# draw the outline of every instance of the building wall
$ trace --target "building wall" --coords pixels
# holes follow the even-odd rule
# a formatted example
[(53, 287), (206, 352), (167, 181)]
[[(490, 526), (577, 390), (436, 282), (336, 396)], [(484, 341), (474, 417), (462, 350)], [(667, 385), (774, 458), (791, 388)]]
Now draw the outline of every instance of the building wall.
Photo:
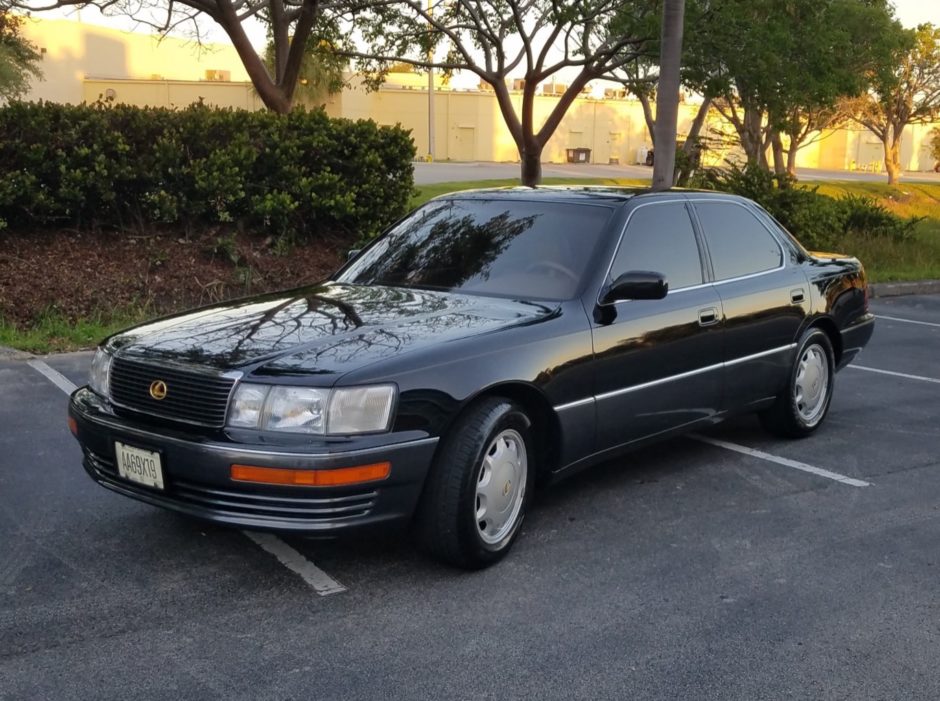
[[(212, 105), (254, 110), (263, 108), (233, 47), (226, 44), (204, 46), (176, 38), (124, 32), (69, 20), (28, 19), (25, 28), (26, 37), (43, 50), (44, 81), (35, 81), (26, 99), (72, 103), (91, 102), (106, 96), (120, 103), (179, 108), (200, 100)], [(636, 163), (641, 149), (651, 146), (640, 103), (627, 99), (601, 99), (585, 96), (575, 100), (542, 154), (546, 162), (565, 162), (567, 148), (591, 148), (591, 163)], [(518, 161), (518, 152), (491, 91), (451, 91), (435, 76), (435, 157), (439, 160), (472, 161)], [(385, 88), (369, 93), (359, 84), (325, 100), (326, 111), (333, 117), (372, 119), (380, 124), (400, 124), (411, 131), (420, 157), (428, 153), (428, 99), (426, 74), (391, 74)], [(833, 170), (880, 169), (883, 156), (880, 141), (867, 130), (843, 129), (829, 132), (799, 152), (798, 166)], [(917, 125), (906, 128), (900, 154), (904, 170), (931, 170), (935, 164), (928, 150), (932, 125)], [(535, 98), (535, 123), (546, 120), (559, 98), (546, 95)], [(698, 106), (683, 103), (679, 116), (680, 139), (688, 129)], [(739, 150), (731, 147), (708, 154), (711, 164), (740, 155)], [(730, 128), (713, 114), (705, 128), (717, 134)], [(206, 80), (206, 71), (228, 71), (228, 81)], [(521, 111), (521, 91), (511, 95), (517, 111)]]
[[(28, 18), (24, 26), (24, 35), (43, 52), (42, 68), (45, 80), (34, 82), (26, 100), (44, 100), (76, 104), (99, 96), (86, 90), (85, 81), (134, 80), (144, 81), (156, 78), (190, 82), (204, 80), (207, 70), (229, 71), (230, 81), (243, 84), (234, 91), (243, 90), (248, 77), (233, 46), (224, 44), (200, 46), (194, 42), (172, 37), (161, 38), (154, 35), (124, 32), (70, 20), (55, 20)], [(142, 99), (161, 99), (158, 91), (138, 91), (134, 89), (123, 102), (135, 104), (165, 104), (138, 101)], [(188, 94), (184, 90), (179, 99), (187, 98), (189, 104)]]

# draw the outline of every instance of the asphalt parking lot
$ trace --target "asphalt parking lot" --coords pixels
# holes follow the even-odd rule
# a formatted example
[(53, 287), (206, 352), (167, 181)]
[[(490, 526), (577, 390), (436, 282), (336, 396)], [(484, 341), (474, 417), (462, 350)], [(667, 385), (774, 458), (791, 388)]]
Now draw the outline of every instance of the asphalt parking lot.
[(83, 383), (90, 353), (0, 363), (0, 699), (340, 699), (412, 698), (705, 699), (937, 699), (940, 687), (940, 295), (874, 300), (878, 323), (870, 347), (839, 375), (829, 421), (813, 438), (795, 443), (769, 438), (751, 417), (736, 419), (699, 438), (678, 439), (609, 463), (541, 492), (510, 557), (481, 573), (461, 573), (426, 560), (401, 539), (387, 534), (350, 542), (321, 542), (290, 538), (257, 540), (125, 499), (93, 484), (80, 467), (79, 449), (65, 426), (66, 387)]

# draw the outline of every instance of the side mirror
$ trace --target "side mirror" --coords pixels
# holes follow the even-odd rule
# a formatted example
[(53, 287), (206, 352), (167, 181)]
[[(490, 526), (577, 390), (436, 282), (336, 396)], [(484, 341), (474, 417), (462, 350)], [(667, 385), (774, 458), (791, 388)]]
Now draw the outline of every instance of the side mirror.
[(648, 271), (629, 271), (619, 276), (604, 293), (601, 299), (602, 305), (622, 300), (655, 300), (662, 299), (668, 294), (668, 283), (663, 273)]
[(361, 251), (361, 249), (350, 249), (347, 253), (347, 261), (349, 261), (356, 257)]

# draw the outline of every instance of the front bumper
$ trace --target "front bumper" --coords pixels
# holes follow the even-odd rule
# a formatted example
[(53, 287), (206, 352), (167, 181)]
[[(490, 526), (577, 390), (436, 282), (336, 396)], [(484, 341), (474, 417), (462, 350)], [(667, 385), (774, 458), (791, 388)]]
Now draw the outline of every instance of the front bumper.
[[(72, 393), (68, 414), (75, 422), (76, 436), (84, 452), (83, 467), (96, 482), (118, 493), (155, 505), (218, 523), (245, 528), (328, 535), (409, 519), (415, 509), (439, 439), (415, 432), (387, 435), (388, 443), (375, 446), (375, 439), (326, 444), (315, 449), (303, 446), (268, 446), (197, 437), (171, 428), (157, 427), (117, 416), (108, 404), (85, 387)], [(232, 464), (293, 469), (336, 469), (383, 461), (391, 462), (391, 475), (384, 480), (339, 487), (296, 487), (237, 482), (229, 478)], [(165, 490), (153, 489), (121, 478), (116, 467), (115, 441), (160, 453)]]

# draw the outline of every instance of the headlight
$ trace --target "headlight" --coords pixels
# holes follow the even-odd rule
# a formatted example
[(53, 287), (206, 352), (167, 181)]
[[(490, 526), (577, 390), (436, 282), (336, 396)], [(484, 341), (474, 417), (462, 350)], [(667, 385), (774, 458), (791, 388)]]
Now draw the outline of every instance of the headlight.
[(111, 355), (98, 347), (94, 356), (91, 367), (88, 384), (91, 389), (98, 394), (106, 398), (110, 395), (110, 371), (112, 359)]
[(228, 420), (228, 425), (234, 427), (257, 428), (260, 422), (269, 387), (262, 385), (249, 384), (245, 383), (238, 386), (233, 398)]
[(283, 386), (272, 387), (269, 393), (264, 418), (263, 427), (268, 430), (303, 433), (325, 434), (325, 417), (326, 405), (330, 394), (329, 390)]
[(391, 385), (338, 389), (334, 390), (330, 399), (327, 425), (330, 433), (338, 434), (349, 433), (380, 432), (388, 429), (395, 395), (395, 387)]
[(291, 386), (273, 386), (245, 383), (239, 386), (233, 396), (227, 425), (233, 427), (321, 435), (330, 435), (381, 432), (388, 430), (396, 393), (395, 385), (382, 385), (346, 388), (332, 390)]

